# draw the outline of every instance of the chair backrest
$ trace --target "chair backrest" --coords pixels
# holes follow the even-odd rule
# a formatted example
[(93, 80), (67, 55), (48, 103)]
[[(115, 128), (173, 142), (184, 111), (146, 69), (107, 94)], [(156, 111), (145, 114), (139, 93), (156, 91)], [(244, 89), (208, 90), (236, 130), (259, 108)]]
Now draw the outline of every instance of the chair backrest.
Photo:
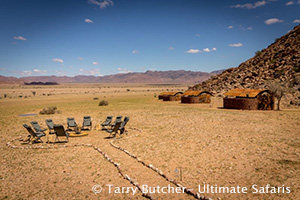
[(35, 130), (35, 131), (39, 132), (42, 131), (42, 130), (37, 121), (33, 121), (31, 122), (30, 122), (33, 127)]
[(120, 126), (120, 129), (123, 129), (129, 120), (129, 117), (126, 116)]
[(74, 118), (67, 118), (67, 122), (68, 126), (73, 127), (77, 126)]
[(67, 135), (63, 126), (64, 125), (56, 125), (55, 123), (54, 128), (55, 134), (58, 136), (67, 136)]
[(47, 126), (48, 126), (49, 129), (53, 129), (54, 128), (54, 124), (52, 119), (46, 119), (45, 121)]
[(114, 127), (118, 122), (122, 122), (122, 116), (117, 116), (113, 124)]
[(29, 133), (34, 137), (36, 136), (36, 134), (31, 127), (26, 124), (23, 124), (23, 127), (26, 128)]
[(114, 127), (112, 132), (116, 132), (115, 133), (119, 130), (121, 123), (122, 122), (117, 122)]
[(89, 116), (84, 116), (83, 119), (83, 126), (91, 126), (91, 117)]
[(113, 118), (113, 116), (107, 116), (106, 121), (105, 119), (105, 123), (111, 123)]

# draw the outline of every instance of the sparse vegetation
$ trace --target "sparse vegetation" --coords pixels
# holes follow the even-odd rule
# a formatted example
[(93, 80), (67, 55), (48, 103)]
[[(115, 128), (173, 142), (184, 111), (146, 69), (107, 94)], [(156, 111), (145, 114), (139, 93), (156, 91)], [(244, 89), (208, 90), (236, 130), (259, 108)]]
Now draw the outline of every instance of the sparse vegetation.
[(51, 114), (60, 113), (60, 111), (58, 111), (56, 106), (50, 106), (52, 107), (48, 107), (43, 109), (38, 113), (42, 115), (45, 114)]
[(293, 68), (295, 72), (300, 72), (300, 65), (296, 66)]
[(32, 91), (33, 96), (37, 95), (36, 94), (36, 91)]
[[(41, 96), (42, 93), (49, 94), (49, 88), (37, 88), (36, 98), (17, 98), (17, 94), (32, 95), (28, 88), (20, 88), (13, 94), (11, 90), (3, 91), (1, 97), (5, 93), (9, 96), (14, 96), (13, 100), (5, 99), (0, 104), (0, 111), (2, 111), (2, 120), (0, 120), (3, 144), (19, 136), (28, 136), (21, 124), (36, 120), (42, 128), (46, 128), (45, 119), (52, 118), (55, 124), (62, 124), (66, 129), (66, 117), (72, 117), (76, 119), (77, 124), (81, 125), (83, 115), (90, 115), (95, 125), (104, 121), (107, 115), (118, 115), (129, 116), (128, 134), (115, 141), (116, 144), (132, 153), (137, 154), (140, 159), (157, 167), (171, 176), (175, 168), (182, 167), (184, 184), (188, 185), (192, 188), (198, 188), (198, 179), (221, 184), (228, 184), (228, 177), (236, 182), (241, 182), (248, 187), (253, 183), (264, 184), (263, 180), (269, 180), (274, 183), (274, 173), (286, 180), (297, 183), (297, 173), (299, 169), (299, 161), (297, 155), (297, 150), (299, 143), (296, 136), (299, 128), (299, 109), (285, 110), (278, 112), (255, 111), (251, 112), (220, 109), (216, 108), (223, 105), (221, 98), (213, 97), (211, 107), (207, 105), (182, 105), (175, 102), (166, 104), (154, 99), (153, 95), (172, 87), (168, 86), (135, 87), (127, 86), (120, 89), (111, 85), (110, 89), (103, 89), (100, 93), (93, 95), (94, 87), (88, 87), (85, 83), (80, 89), (78, 84), (70, 84), (72, 89), (60, 86), (51, 97)], [(129, 184), (126, 180), (121, 179), (116, 169), (92, 148), (60, 148), (63, 144), (48, 144), (43, 137), (44, 143), (29, 145), (22, 145), (20, 141), (13, 141), (13, 145), (24, 147), (31, 146), (56, 147), (60, 149), (26, 150), (20, 150), (9, 148), (4, 148), (1, 154), (3, 158), (2, 173), (3, 178), (0, 182), (2, 189), (2, 196), (9, 195), (9, 199), (25, 199), (29, 197), (33, 199), (49, 198), (60, 199), (62, 193), (57, 193), (49, 186), (49, 182), (60, 188), (65, 187), (64, 199), (74, 198), (74, 193), (70, 192), (74, 187), (79, 188), (83, 185), (89, 185), (103, 175), (101, 179), (104, 183), (117, 182), (123, 185)], [(168, 183), (139, 163), (116, 150), (108, 143), (113, 140), (105, 139), (108, 135), (105, 131), (92, 130), (88, 137), (76, 138), (70, 138), (68, 145), (81, 144), (91, 144), (100, 148), (111, 157), (116, 158), (122, 168), (130, 176), (150, 184), (155, 183), (164, 185)], [(56, 106), (63, 114), (29, 116), (16, 118), (16, 114), (37, 113), (41, 110), (51, 106)], [(91, 187), (82, 187), (82, 191), (75, 195), (77, 199), (91, 199), (96, 197), (91, 191)], [(38, 177), (42, 177), (39, 183), (43, 191), (36, 190), (32, 185)], [(97, 107), (105, 94), (110, 106)], [(225, 194), (210, 195), (207, 197), (227, 199), (232, 197)], [(18, 190), (24, 186), (24, 181), (17, 178), (22, 174), (26, 174), (26, 190)], [(158, 199), (179, 199), (179, 196), (163, 196), (155, 194)], [(295, 199), (299, 192), (295, 189), (290, 195), (291, 199)], [(132, 199), (132, 195), (125, 194), (118, 199)], [(271, 199), (275, 194), (264, 194), (264, 199)], [(103, 193), (99, 198), (116, 198)], [(256, 154), (264, 148), (269, 154)], [(234, 199), (244, 199), (240, 194), (235, 194)], [(250, 199), (254, 199), (258, 196), (248, 193)], [(288, 148), (289, 155), (287, 156), (283, 148)], [(284, 180), (278, 183), (278, 185), (287, 184)], [(183, 194), (182, 199), (192, 199)], [(235, 174), (239, 170), (243, 170), (243, 174)], [(93, 97), (98, 97), (99, 101), (93, 101)], [(131, 92), (126, 92), (127, 88), (131, 88)], [(187, 89), (183, 86), (177, 89)], [(88, 89), (90, 94), (84, 94)], [(281, 100), (281, 107), (285, 105)]]
[(100, 101), (98, 106), (108, 106), (108, 104), (109, 104), (107, 100), (102, 100)]
[(280, 110), (280, 103), (282, 98), (286, 93), (290, 91), (289, 87), (289, 83), (285, 82), (271, 81), (267, 84), (268, 89), (273, 96), (277, 99), (277, 110)]
[(261, 55), (262, 52), (260, 51), (256, 51), (255, 54), (257, 56)]

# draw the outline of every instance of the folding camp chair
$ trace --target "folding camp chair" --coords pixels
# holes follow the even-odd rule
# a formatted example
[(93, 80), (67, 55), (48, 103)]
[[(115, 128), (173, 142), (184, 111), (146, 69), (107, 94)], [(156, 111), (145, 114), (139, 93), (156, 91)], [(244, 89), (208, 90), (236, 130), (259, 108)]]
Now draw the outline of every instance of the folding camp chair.
[(23, 124), (23, 127), (26, 128), (29, 133), (30, 134), (28, 139), (28, 143), (33, 142), (31, 143), (36, 142), (38, 141), (43, 142), (41, 139), (41, 137), (45, 136), (45, 133), (41, 132), (35, 132), (31, 127), (26, 124)]
[(74, 131), (77, 127), (77, 125), (74, 118), (67, 118), (67, 127), (68, 125), (67, 129), (69, 130), (73, 130), (71, 129), (69, 128), (73, 128)]
[(54, 134), (55, 133), (54, 130), (54, 124), (52, 120), (53, 119), (46, 119), (45, 121), (47, 126), (49, 130), (49, 134)]
[(110, 125), (112, 121), (113, 116), (107, 116), (105, 121), (102, 123), (101, 122), (102, 129), (105, 129), (105, 127)]
[(69, 139), (68, 139), (69, 137), (69, 133), (66, 132), (63, 126), (64, 125), (54, 125), (54, 129), (56, 136), (55, 141), (55, 143), (57, 139), (59, 142), (59, 137), (64, 136), (62, 137), (66, 137), (68, 143)]
[(33, 121), (31, 122), (30, 122), (33, 127), (34, 128), (36, 132), (43, 132), (48, 129), (45, 129), (41, 128), (37, 121)]
[(128, 121), (129, 121), (129, 117), (126, 116), (121, 124), (119, 128), (120, 132), (120, 134), (123, 134), (125, 131), (125, 127)]
[(92, 128), (92, 124), (91, 117), (89, 116), (84, 116), (83, 118), (83, 122), (82, 129), (84, 129), (84, 127), (91, 127), (87, 130), (91, 130)]
[(110, 123), (111, 130), (118, 122), (122, 122), (122, 116), (117, 116), (115, 120), (111, 125)]
[(106, 130), (109, 134), (110, 132), (110, 135), (114, 134), (114, 136), (118, 133), (121, 123), (122, 122), (117, 122), (114, 127), (114, 128), (110, 130)]

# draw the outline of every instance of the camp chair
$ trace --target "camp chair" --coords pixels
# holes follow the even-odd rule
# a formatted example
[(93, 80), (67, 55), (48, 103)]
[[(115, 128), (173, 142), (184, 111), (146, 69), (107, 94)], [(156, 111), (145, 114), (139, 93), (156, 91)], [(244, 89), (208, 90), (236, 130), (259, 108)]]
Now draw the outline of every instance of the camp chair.
[(48, 129), (45, 129), (41, 128), (37, 121), (33, 121), (29, 123), (33, 126), (33, 127), (36, 132), (43, 132)]
[(102, 128), (106, 128), (105, 127), (110, 125), (112, 121), (113, 116), (107, 116), (105, 121), (101, 124)]
[(67, 127), (68, 125), (67, 129), (70, 130), (72, 130), (69, 128), (73, 128), (74, 131), (77, 127), (77, 125), (74, 118), (67, 118)]
[(57, 139), (59, 142), (59, 137), (62, 136), (66, 137), (68, 143), (69, 139), (68, 140), (69, 136), (69, 133), (66, 132), (63, 126), (64, 125), (54, 125), (54, 129), (56, 136), (55, 141), (55, 143)]
[(33, 141), (38, 142), (36, 141), (44, 142), (41, 139), (41, 137), (45, 136), (45, 133), (41, 132), (35, 132), (31, 127), (26, 124), (23, 124), (23, 127), (27, 129), (27, 130), (30, 134), (28, 139), (28, 143), (32, 142), (30, 141), (35, 142)]
[(129, 117), (126, 116), (121, 124), (119, 128), (120, 132), (120, 134), (123, 134), (125, 131), (125, 127), (128, 121), (129, 121)]
[(122, 122), (122, 116), (117, 116), (115, 120), (111, 125), (110, 123), (111, 130), (118, 122)]
[(84, 116), (83, 118), (83, 122), (82, 129), (84, 129), (84, 127), (90, 127), (89, 130), (93, 129), (92, 128), (92, 124), (91, 117), (89, 116)]
[(45, 121), (47, 126), (49, 130), (49, 134), (54, 134), (54, 124), (52, 119), (46, 119)]
[(114, 128), (110, 130), (106, 130), (109, 134), (110, 132), (110, 135), (114, 133), (115, 136), (118, 132), (120, 127), (120, 126), (122, 122), (120, 121), (121, 122), (117, 122), (114, 126)]

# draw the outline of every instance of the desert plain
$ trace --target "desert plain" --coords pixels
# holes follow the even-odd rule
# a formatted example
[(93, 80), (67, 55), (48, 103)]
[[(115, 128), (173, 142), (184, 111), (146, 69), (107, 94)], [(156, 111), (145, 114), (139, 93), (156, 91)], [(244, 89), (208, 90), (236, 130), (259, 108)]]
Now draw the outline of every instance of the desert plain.
[[(134, 187), (131, 183), (122, 177), (115, 166), (106, 160), (102, 154), (92, 148), (84, 146), (70, 146), (77, 144), (90, 144), (99, 148), (118, 164), (124, 173), (140, 185), (157, 186), (176, 186), (158, 174), (124, 152), (113, 147), (111, 143), (121, 147), (145, 162), (160, 170), (168, 177), (175, 180), (183, 186), (197, 191), (199, 185), (207, 185), (233, 187), (248, 187), (248, 193), (205, 193), (200, 195), (214, 199), (298, 199), (300, 195), (299, 189), (300, 175), (300, 109), (282, 106), (282, 111), (251, 111), (222, 109), (222, 97), (214, 96), (210, 104), (182, 104), (178, 102), (164, 102), (157, 99), (158, 94), (163, 91), (187, 90), (187, 85), (133, 84), (64, 84), (55, 86), (0, 85), (0, 159), (1, 163), (0, 176), (0, 199), (144, 199), (140, 190), (135, 194), (129, 193), (109, 193), (108, 184), (118, 187)], [(110, 138), (107, 132), (94, 129), (88, 132), (88, 136), (70, 138), (69, 143), (46, 143), (46, 137), (42, 137), (43, 143), (25, 144), (17, 138), (25, 138), (28, 134), (21, 124), (38, 121), (41, 126), (46, 128), (45, 120), (50, 118), (57, 124), (62, 124), (66, 127), (67, 117), (74, 117), (78, 124), (82, 124), (82, 118), (87, 115), (92, 117), (93, 127), (104, 121), (107, 115), (129, 116), (130, 120), (126, 126), (127, 134)], [(252, 185), (260, 187), (289, 187), (291, 193), (253, 193)], [(154, 193), (150, 195), (155, 199), (194, 199), (194, 197), (183, 193), (177, 194)], [(52, 115), (40, 115), (38, 111), (50, 106), (56, 106), (60, 112)], [(99, 193), (94, 193), (92, 189), (93, 185), (99, 185), (104, 189)], [(102, 99), (109, 101), (109, 106), (97, 106)], [(23, 114), (38, 114), (34, 116), (18, 116)], [(20, 148), (11, 148), (7, 143)], [(45, 147), (36, 149), (27, 147)]]

